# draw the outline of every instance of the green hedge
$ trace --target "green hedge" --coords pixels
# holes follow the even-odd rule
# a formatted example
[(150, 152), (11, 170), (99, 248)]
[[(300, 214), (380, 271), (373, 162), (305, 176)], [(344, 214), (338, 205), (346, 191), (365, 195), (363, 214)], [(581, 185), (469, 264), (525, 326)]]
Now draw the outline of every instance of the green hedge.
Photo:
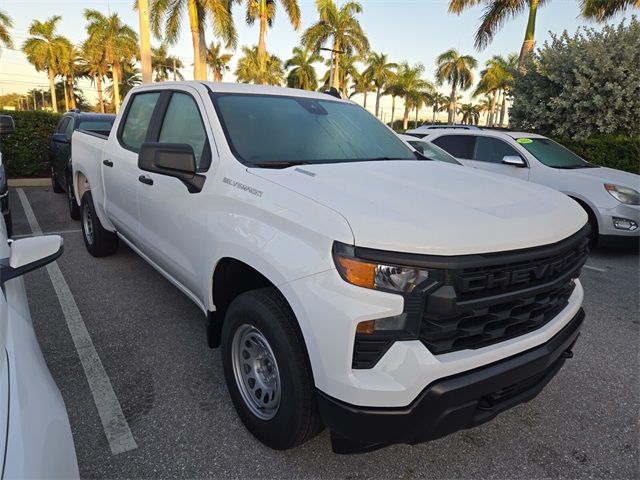
[(29, 177), (48, 176), (50, 171), (49, 162), (49, 142), (61, 115), (43, 111), (0, 111), (0, 114), (12, 115), (16, 126), (16, 132), (8, 135), (1, 135), (0, 140), (0, 150), (2, 154), (2, 160), (5, 165), (9, 177)]
[(609, 135), (584, 139), (554, 138), (557, 141), (593, 164), (626, 171), (640, 175), (640, 136)]

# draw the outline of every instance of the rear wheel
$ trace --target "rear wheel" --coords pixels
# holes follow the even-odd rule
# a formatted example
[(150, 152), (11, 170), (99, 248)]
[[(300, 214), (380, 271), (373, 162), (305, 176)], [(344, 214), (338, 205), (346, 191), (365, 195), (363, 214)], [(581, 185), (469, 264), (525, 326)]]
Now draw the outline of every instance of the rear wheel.
[(323, 428), (317, 409), (314, 384), (303, 341), (297, 327), (294, 314), (279, 293), (274, 288), (265, 288), (241, 294), (229, 305), (223, 326), (222, 339), (222, 358), (226, 382), (233, 402), (240, 417), (247, 429), (257, 438), (269, 447), (280, 450), (288, 449), (303, 443), (314, 436)]
[(80, 208), (77, 203), (74, 192), (73, 184), (71, 179), (69, 176), (67, 179), (67, 198), (69, 209), (71, 219), (76, 220), (80, 220)]
[(60, 185), (57, 180), (57, 177), (53, 168), (51, 170), (51, 176), (52, 188), (55, 193), (63, 193), (64, 191), (62, 187)]
[(103, 228), (96, 213), (92, 199), (91, 192), (87, 191), (83, 195), (80, 208), (83, 237), (85, 245), (90, 254), (96, 257), (100, 257), (112, 255), (117, 251), (118, 245), (118, 238), (116, 234)]

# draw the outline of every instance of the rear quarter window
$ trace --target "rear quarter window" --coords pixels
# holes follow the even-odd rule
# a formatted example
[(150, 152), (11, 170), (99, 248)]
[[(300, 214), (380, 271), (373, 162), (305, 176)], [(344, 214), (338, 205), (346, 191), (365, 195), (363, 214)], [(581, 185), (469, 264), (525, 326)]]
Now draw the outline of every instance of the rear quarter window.
[(443, 149), (453, 156), (458, 158), (469, 159), (473, 158), (475, 143), (475, 137), (470, 135), (444, 135), (430, 141), (436, 145)]

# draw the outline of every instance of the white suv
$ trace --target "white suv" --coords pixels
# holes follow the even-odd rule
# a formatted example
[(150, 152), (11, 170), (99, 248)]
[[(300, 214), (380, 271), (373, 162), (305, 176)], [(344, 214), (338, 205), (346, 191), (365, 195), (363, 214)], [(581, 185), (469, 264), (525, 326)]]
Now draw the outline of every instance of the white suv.
[(476, 129), (471, 130), (451, 129), (417, 130), (407, 132), (435, 144), (448, 152), (466, 165), (551, 187), (566, 194), (578, 202), (587, 212), (594, 236), (598, 235), (601, 243), (613, 240), (626, 239), (637, 241), (640, 236), (640, 176), (630, 173), (590, 164), (566, 148), (544, 136), (530, 133)]

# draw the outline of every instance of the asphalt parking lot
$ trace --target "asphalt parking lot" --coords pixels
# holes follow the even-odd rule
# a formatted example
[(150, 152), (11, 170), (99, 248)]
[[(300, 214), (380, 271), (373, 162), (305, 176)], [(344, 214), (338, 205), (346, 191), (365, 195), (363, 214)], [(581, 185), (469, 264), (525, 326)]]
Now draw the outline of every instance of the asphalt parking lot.
[(78, 223), (69, 218), (65, 197), (44, 188), (25, 188), (22, 202), (15, 188), (10, 193), (15, 238), (33, 234), (21, 203), (26, 199), (43, 233), (57, 233), (63, 236), (66, 250), (58, 262), (135, 441), (135, 448), (113, 455), (58, 297), (46, 268), (25, 276), (32, 318), (45, 358), (66, 402), (82, 477), (281, 478), (483, 478), (639, 478), (639, 391), (640, 273), (638, 252), (593, 251), (582, 276), (587, 318), (573, 358), (536, 399), (504, 413), (488, 424), (422, 445), (391, 447), (365, 455), (343, 456), (332, 454), (327, 431), (305, 445), (286, 452), (275, 452), (261, 445), (246, 431), (236, 415), (226, 389), (218, 352), (207, 347), (204, 332), (205, 319), (197, 307), (122, 243), (116, 256), (96, 260), (86, 252)]

